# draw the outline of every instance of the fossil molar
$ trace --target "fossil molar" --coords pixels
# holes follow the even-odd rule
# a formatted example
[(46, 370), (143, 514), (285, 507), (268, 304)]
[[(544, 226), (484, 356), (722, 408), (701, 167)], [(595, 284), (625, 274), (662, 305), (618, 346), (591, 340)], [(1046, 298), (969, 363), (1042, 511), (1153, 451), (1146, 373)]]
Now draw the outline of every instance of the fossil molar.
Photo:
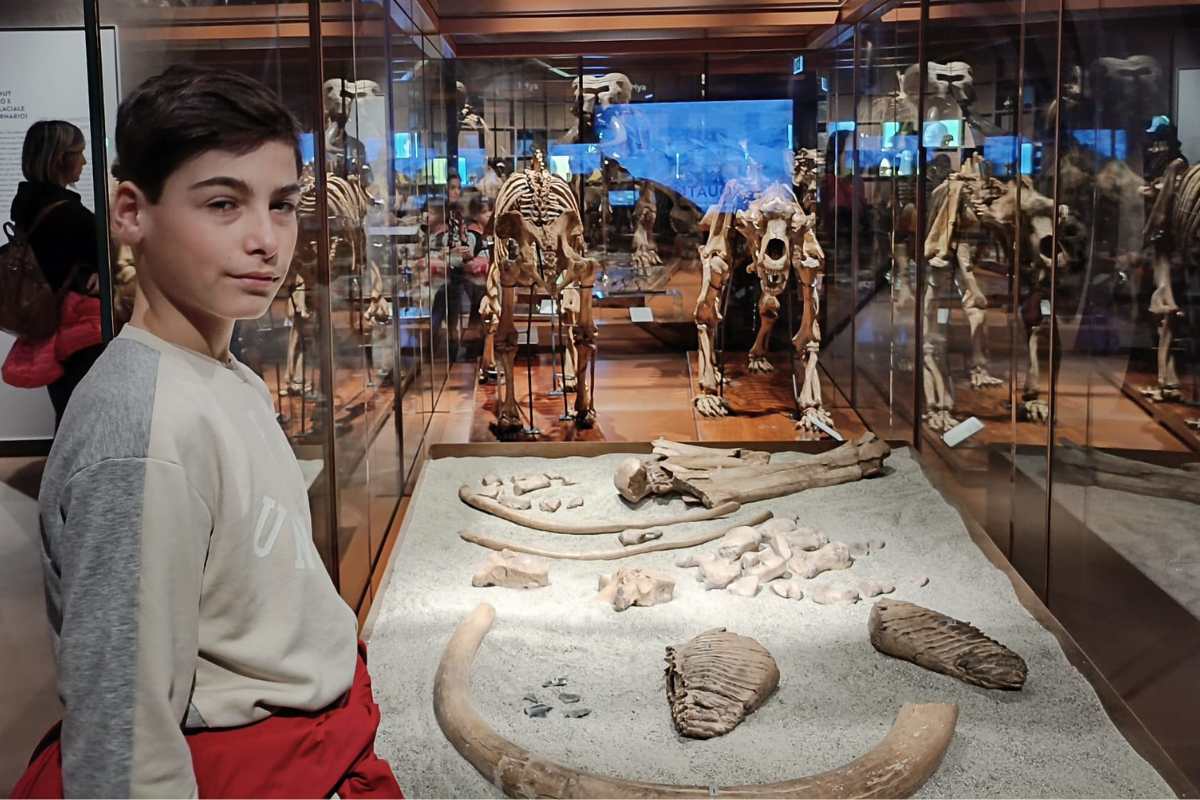
[(915, 604), (896, 600), (884, 599), (877, 602), (870, 613), (869, 626), (871, 643), (881, 652), (984, 688), (1021, 689), (1026, 679), (1027, 665), (1019, 655), (984, 634), (970, 624)]
[(615, 611), (623, 611), (632, 606), (652, 606), (668, 602), (673, 599), (675, 580), (667, 574), (636, 568), (627, 568), (623, 567), (611, 576), (600, 576), (598, 599), (611, 603)]
[(545, 560), (537, 557), (505, 550), (491, 553), (484, 564), (472, 579), (472, 585), (477, 587), (494, 586), (513, 588), (535, 588), (549, 585), (548, 569), (550, 564)]
[(730, 731), (765, 701), (778, 686), (779, 676), (778, 667), (769, 652), (755, 640), (717, 628), (700, 634), (682, 646), (666, 648), (666, 688), (672, 716), (677, 730), (684, 736), (701, 739), (722, 735)]

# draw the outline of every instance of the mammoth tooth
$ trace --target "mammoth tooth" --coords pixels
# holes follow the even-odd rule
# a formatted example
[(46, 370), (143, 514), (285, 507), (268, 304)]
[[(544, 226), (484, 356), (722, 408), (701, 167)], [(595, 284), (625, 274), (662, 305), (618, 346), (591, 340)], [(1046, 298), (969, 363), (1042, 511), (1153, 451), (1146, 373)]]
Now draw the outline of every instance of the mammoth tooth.
[(1019, 655), (987, 636), (970, 624), (915, 604), (897, 600), (883, 599), (874, 604), (869, 619), (870, 638), (874, 647), (881, 652), (984, 688), (1019, 690), (1023, 687), (1027, 674), (1027, 665)]
[(672, 717), (679, 733), (690, 738), (705, 739), (728, 733), (767, 699), (778, 686), (779, 672), (775, 661), (767, 650), (755, 640), (717, 628), (696, 636), (684, 645), (666, 648), (666, 689)]

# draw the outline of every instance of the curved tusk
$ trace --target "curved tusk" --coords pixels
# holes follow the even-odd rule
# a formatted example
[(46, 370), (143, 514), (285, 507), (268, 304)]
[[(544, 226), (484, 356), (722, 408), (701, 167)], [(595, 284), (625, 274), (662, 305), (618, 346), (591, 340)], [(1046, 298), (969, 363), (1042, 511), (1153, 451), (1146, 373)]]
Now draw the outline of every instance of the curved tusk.
[(683, 539), (675, 540), (658, 541), (610, 550), (587, 551), (578, 553), (549, 550), (496, 539), (485, 534), (462, 530), (459, 535), (464, 540), (495, 551), (509, 550), (547, 558), (588, 561), (605, 560), (615, 560), (652, 552), (691, 548), (719, 539), (735, 527), (758, 525), (773, 517), (771, 511), (762, 511), (729, 527)]
[(739, 502), (730, 500), (709, 508), (701, 508), (683, 512), (673, 517), (659, 517), (655, 519), (642, 519), (621, 523), (600, 523), (588, 525), (573, 525), (554, 521), (506, 507), (497, 501), (478, 494), (468, 484), (459, 488), (459, 497), (463, 502), (476, 509), (528, 528), (554, 533), (585, 535), (616, 533), (632, 529), (646, 529), (719, 518), (735, 512), (742, 506)]
[(840, 768), (790, 781), (718, 788), (705, 786), (662, 784), (609, 778), (568, 768), (537, 756), (498, 735), (474, 710), (470, 701), (470, 673), (474, 658), (496, 615), (493, 606), (481, 603), (458, 627), (446, 647), (436, 674), (433, 699), (435, 716), (447, 739), (481, 774), (510, 797), (573, 798), (697, 798), (720, 797), (745, 798), (850, 798), (911, 796), (936, 771), (953, 736), (958, 712), (954, 704), (904, 704), (889, 734), (869, 752)]

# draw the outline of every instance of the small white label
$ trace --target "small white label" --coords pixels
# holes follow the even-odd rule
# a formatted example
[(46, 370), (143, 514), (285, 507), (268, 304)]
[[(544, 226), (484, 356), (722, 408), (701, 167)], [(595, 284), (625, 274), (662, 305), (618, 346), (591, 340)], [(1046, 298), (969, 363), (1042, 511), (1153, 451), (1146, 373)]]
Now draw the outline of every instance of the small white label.
[(947, 446), (954, 447), (980, 431), (984, 429), (984, 424), (976, 417), (972, 416), (943, 434), (943, 440)]
[(555, 312), (555, 305), (552, 299), (547, 298), (542, 299), (537, 313), (544, 315), (553, 315)]
[(939, 308), (937, 312), (937, 323), (943, 325), (948, 323), (950, 315), (950, 309), (946, 308)]
[(844, 437), (833, 428), (820, 419), (815, 417), (810, 420), (819, 428), (836, 441), (841, 442), (845, 441)]
[(1052, 315), (1052, 311), (1051, 302), (1047, 299), (1043, 299), (1040, 303), (1040, 310), (1042, 315), (1048, 317)]
[(629, 313), (631, 321), (635, 323), (652, 323), (654, 320), (652, 309), (648, 307), (629, 307)]

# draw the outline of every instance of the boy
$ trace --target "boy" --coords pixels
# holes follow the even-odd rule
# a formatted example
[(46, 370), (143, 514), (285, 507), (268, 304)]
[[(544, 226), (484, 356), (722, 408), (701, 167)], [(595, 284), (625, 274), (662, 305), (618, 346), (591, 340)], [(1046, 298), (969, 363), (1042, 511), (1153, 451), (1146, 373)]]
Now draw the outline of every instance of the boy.
[(231, 71), (174, 67), (142, 84), (119, 108), (113, 231), (135, 251), (139, 284), (133, 317), (84, 380), (70, 403), (48, 461), (40, 493), (47, 603), (56, 638), (59, 693), (66, 709), (60, 730), (49, 735), (15, 791), (16, 796), (65, 792), (65, 796), (402, 796), (390, 768), (372, 752), (379, 715), (356, 643), (356, 616), (338, 596), (313, 544), (305, 482), (273, 412), (264, 382), (228, 353), (234, 322), (264, 314), (287, 273), (297, 237), (299, 125), (270, 89)]

